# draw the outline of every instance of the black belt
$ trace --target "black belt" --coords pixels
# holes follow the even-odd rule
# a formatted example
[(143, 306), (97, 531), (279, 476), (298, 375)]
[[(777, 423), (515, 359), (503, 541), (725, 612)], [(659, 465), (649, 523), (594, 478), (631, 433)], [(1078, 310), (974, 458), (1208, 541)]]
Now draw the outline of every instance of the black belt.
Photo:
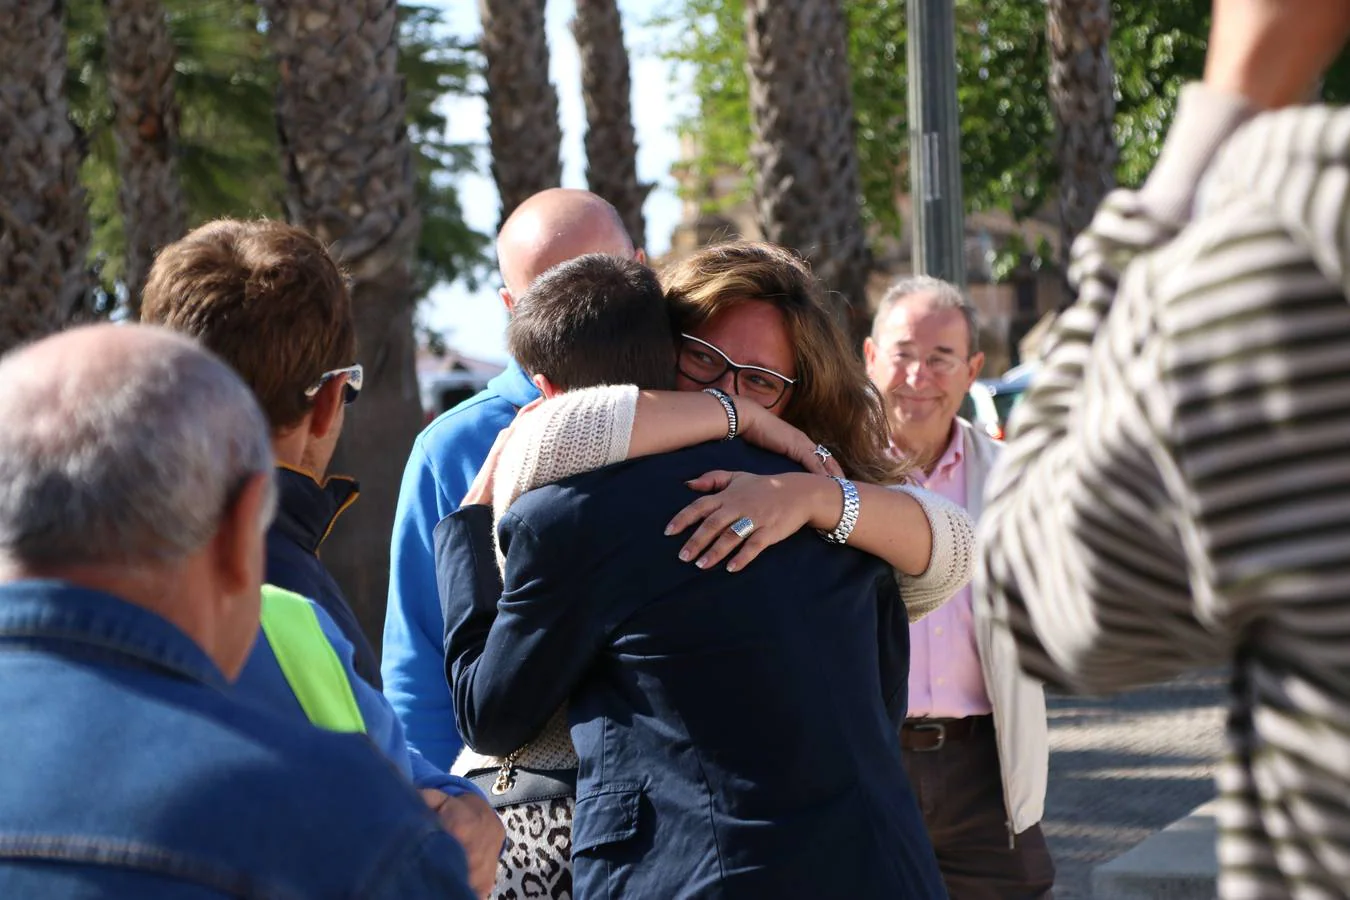
[(919, 752), (929, 752), (939, 750), (948, 742), (963, 740), (981, 732), (987, 727), (992, 728), (992, 715), (980, 715), (961, 718), (915, 718), (905, 720), (900, 731), (901, 746), (905, 750)]

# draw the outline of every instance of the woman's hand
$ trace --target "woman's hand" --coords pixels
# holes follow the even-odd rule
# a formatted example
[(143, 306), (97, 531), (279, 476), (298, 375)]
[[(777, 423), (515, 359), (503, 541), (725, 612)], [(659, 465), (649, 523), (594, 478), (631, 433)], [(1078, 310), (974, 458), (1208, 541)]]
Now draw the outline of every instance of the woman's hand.
[(483, 465), (478, 472), (461, 502), (461, 507), (472, 505), (492, 505), (496, 471), (503, 451), (517, 427), (530, 412), (544, 402), (544, 398), (539, 398), (522, 407), (510, 424), (500, 432), (495, 440)]
[(744, 401), (734, 398), (740, 423), (739, 434), (748, 442), (763, 449), (792, 459), (808, 471), (817, 474), (843, 476), (843, 471), (831, 455), (822, 460), (816, 451), (820, 445), (798, 429), (751, 401)]
[[(681, 533), (696, 523), (701, 523), (680, 550), (680, 559), (686, 561), (694, 560), (699, 568), (706, 569), (722, 561), (739, 545), (740, 549), (727, 565), (728, 572), (737, 572), (756, 558), (765, 548), (783, 540), (819, 517), (832, 498), (834, 506), (838, 506), (838, 487), (834, 482), (815, 475), (800, 473), (766, 476), (718, 470), (710, 472), (688, 483), (693, 490), (711, 492), (687, 506), (667, 526), (666, 535)], [(730, 530), (730, 526), (744, 517), (750, 518), (756, 527), (744, 540)]]

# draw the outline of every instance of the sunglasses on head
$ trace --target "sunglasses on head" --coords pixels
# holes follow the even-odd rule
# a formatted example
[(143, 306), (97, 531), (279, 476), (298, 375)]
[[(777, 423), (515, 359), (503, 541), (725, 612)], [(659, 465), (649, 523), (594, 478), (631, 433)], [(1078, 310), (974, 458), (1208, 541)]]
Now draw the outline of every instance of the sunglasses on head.
[(313, 399), (327, 382), (335, 378), (346, 376), (344, 387), (344, 403), (350, 405), (358, 398), (363, 385), (363, 367), (360, 363), (324, 372), (314, 384), (305, 390), (304, 395), (307, 399)]

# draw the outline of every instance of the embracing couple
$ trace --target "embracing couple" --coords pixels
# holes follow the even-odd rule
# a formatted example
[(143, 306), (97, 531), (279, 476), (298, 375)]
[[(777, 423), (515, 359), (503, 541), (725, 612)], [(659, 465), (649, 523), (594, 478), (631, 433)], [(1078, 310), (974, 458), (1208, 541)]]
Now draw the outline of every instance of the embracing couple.
[(941, 876), (901, 761), (898, 729), (905, 717), (910, 622), (944, 602), (970, 578), (971, 524), (963, 510), (904, 482), (905, 471), (889, 452), (883, 409), (816, 281), (796, 256), (767, 244), (735, 243), (708, 248), (666, 273), (664, 287), (645, 265), (615, 256), (585, 255), (545, 272), (516, 303), (508, 332), (509, 349), (545, 396), (503, 433), (461, 505), (436, 530), (437, 572), (445, 623), (445, 660), (459, 729), (469, 746), (455, 771), (477, 771), (502, 812), (511, 841), (501, 868), (497, 896), (574, 891), (577, 897), (945, 897)]

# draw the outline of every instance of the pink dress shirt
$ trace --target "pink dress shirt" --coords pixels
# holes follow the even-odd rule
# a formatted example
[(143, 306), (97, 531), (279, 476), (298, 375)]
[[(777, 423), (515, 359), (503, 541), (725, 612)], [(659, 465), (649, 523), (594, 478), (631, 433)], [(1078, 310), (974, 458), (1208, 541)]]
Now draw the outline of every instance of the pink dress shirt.
[[(988, 696), (975, 637), (970, 587), (965, 587), (937, 610), (910, 626), (911, 648), (908, 717), (961, 718), (992, 713), (992, 705)], [(923, 487), (965, 508), (967, 496), (962, 436), (954, 422), (950, 443), (929, 477), (917, 472), (917, 478)]]

